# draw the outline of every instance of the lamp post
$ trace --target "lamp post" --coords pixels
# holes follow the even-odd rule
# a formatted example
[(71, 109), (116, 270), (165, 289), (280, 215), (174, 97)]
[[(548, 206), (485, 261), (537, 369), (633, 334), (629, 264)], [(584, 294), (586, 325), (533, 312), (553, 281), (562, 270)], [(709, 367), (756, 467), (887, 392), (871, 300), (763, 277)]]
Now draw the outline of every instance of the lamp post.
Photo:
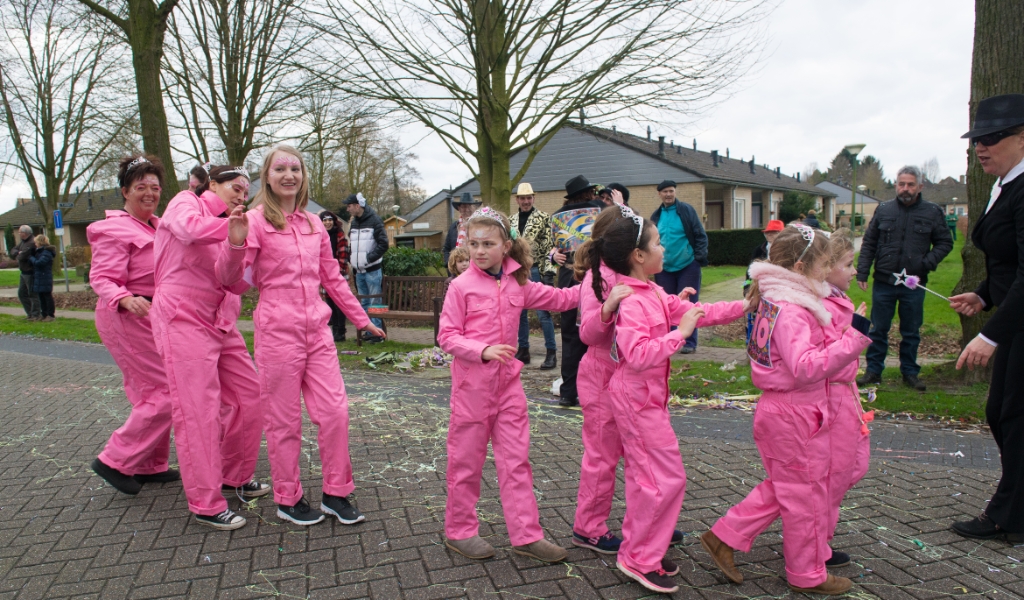
[(846, 152), (850, 155), (851, 159), (853, 174), (853, 180), (851, 186), (851, 230), (856, 233), (856, 188), (857, 156), (863, 149), (867, 145), (863, 144), (851, 144), (844, 147)]
[[(857, 190), (863, 195), (866, 195), (867, 187), (866, 185), (862, 184), (857, 186)], [(861, 217), (860, 221), (864, 220)], [(862, 207), (862, 211), (863, 213), (863, 209)], [(863, 202), (862, 205), (863, 207)]]

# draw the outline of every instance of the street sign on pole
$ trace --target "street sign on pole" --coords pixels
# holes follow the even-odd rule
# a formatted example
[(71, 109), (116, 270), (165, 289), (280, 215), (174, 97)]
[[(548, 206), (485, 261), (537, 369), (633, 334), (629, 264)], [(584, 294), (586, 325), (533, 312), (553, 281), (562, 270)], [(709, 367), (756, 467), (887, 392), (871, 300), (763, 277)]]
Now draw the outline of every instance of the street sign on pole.
[(60, 209), (53, 211), (53, 224), (56, 229), (63, 229), (62, 218), (62, 214)]
[(58, 203), (58, 207), (61, 209), (67, 209), (72, 208), (74, 207), (74, 203)]

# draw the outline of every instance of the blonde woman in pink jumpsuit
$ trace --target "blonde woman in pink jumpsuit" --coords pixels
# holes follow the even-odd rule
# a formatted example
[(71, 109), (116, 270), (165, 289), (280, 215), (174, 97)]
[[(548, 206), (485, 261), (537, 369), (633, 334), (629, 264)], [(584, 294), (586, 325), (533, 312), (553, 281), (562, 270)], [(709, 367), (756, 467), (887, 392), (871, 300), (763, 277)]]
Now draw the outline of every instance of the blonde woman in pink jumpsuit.
[[(232, 211), (229, 243), (224, 243), (217, 267), (222, 285), (236, 286), (250, 267), (253, 285), (259, 289), (260, 299), (254, 317), (256, 335), (255, 356), (259, 372), (260, 396), (265, 418), (264, 422), (278, 517), (300, 525), (310, 525), (322, 521), (326, 512), (345, 524), (355, 524), (365, 518), (348, 499), (354, 488), (348, 444), (348, 416), (347, 397), (329, 322), (331, 311), (318, 292), (322, 286), (346, 316), (358, 327), (383, 338), (385, 333), (373, 325), (339, 273), (327, 232), (319, 218), (305, 210), (308, 200), (307, 172), (299, 152), (283, 144), (267, 155), (261, 170), (262, 186), (255, 210), (246, 215), (239, 207)], [(320, 510), (311, 507), (305, 499), (299, 473), (299, 460), (302, 438), (301, 394), (312, 422), (318, 426), (318, 443), (322, 461), (323, 493)]]
[(239, 294), (249, 287), (243, 280), (232, 286), (222, 286), (215, 273), (215, 263), (228, 234), (227, 214), (231, 207), (243, 207), (248, 195), (249, 179), (243, 167), (218, 166), (211, 169), (209, 182), (199, 187), (200, 197), (190, 191), (181, 192), (168, 204), (156, 236), (156, 289), (152, 310), (156, 344), (165, 365), (171, 397), (175, 444), (188, 503), (198, 522), (224, 531), (244, 527), (246, 520), (230, 510), (222, 493), (227, 489), (246, 499), (269, 494), (270, 487), (253, 479), (260, 445), (262, 419), (258, 402), (259, 384), (245, 342), (235, 325), (241, 307)]
[(135, 496), (146, 482), (171, 482), (180, 480), (180, 472), (168, 468), (171, 422), (171, 405), (163, 363), (155, 346), (149, 312), (154, 290), (154, 239), (160, 219), (153, 214), (159, 201), (164, 175), (163, 167), (155, 157), (130, 156), (120, 162), (118, 176), (119, 186), (125, 201), (124, 209), (107, 211), (105, 219), (87, 227), (87, 237), (92, 250), (90, 283), (99, 297), (95, 314), (97, 332), (123, 374), (123, 387), (132, 409), (127, 421), (112, 434), (104, 449), (91, 465), (93, 470), (119, 491)]

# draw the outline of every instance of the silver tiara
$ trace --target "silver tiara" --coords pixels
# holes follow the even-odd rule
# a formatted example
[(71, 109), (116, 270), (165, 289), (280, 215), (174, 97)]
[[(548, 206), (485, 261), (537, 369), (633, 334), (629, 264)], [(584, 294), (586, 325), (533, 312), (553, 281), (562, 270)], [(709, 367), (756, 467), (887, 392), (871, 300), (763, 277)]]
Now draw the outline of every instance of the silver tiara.
[(619, 207), (622, 217), (630, 219), (638, 226), (638, 232), (634, 247), (639, 248), (640, 241), (642, 236), (643, 228), (643, 218), (636, 214), (630, 207), (623, 205), (619, 205)]
[(213, 166), (211, 162), (207, 162), (207, 163), (201, 165), (201, 167), (205, 170), (208, 175)]
[(139, 165), (145, 163), (150, 163), (150, 161), (143, 156), (139, 156), (127, 165), (125, 172), (126, 173)]
[(235, 167), (224, 172), (224, 174), (232, 173), (236, 173), (249, 179), (249, 175), (245, 167), (239, 166), (240, 167)]

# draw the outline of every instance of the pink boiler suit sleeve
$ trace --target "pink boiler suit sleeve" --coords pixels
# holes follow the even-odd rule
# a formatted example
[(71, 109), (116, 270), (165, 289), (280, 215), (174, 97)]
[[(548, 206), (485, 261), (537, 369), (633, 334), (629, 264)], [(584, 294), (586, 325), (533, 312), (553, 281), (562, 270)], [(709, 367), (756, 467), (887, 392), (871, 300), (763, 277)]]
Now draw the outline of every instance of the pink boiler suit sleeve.
[(569, 288), (557, 288), (537, 282), (528, 281), (523, 287), (524, 297), (524, 310), (531, 309), (563, 312), (577, 307), (579, 303), (580, 293), (579, 285)]
[(641, 371), (662, 366), (675, 353), (680, 349), (684, 342), (681, 332), (677, 329), (659, 337), (652, 337), (649, 317), (645, 312), (643, 302), (631, 296), (624, 299), (620, 304), (616, 325), (616, 344), (620, 361), (632, 370)]
[(120, 299), (134, 295), (125, 288), (128, 278), (128, 269), (130, 256), (129, 243), (104, 233), (94, 234), (90, 231), (89, 240), (92, 250), (92, 260), (90, 272), (90, 283), (93, 289), (102, 301), (111, 309), (118, 309)]
[(610, 336), (615, 324), (615, 314), (606, 322), (602, 320), (603, 303), (597, 297), (590, 285), (591, 279), (585, 279), (581, 288), (579, 336), (581, 341), (589, 346), (597, 345)]
[(679, 321), (685, 313), (695, 306), (699, 306), (705, 310), (705, 315), (697, 323), (697, 328), (728, 324), (743, 316), (743, 300), (711, 303), (694, 303), (682, 300), (676, 295), (666, 294), (669, 316), (673, 325), (677, 325)]
[(791, 307), (787, 307), (780, 312), (771, 337), (784, 342), (776, 345), (783, 363), (793, 375), (797, 386), (803, 387), (835, 376), (871, 344), (871, 339), (852, 328), (847, 329), (840, 338), (822, 348), (811, 343), (811, 327), (817, 326), (810, 315), (784, 315), (787, 310), (795, 310)]
[(320, 224), (321, 240), (320, 263), (319, 273), (321, 285), (348, 319), (352, 321), (358, 329), (364, 329), (370, 324), (370, 320), (360, 304), (353, 294), (347, 282), (341, 278), (339, 264), (336, 258), (332, 255), (330, 243), (326, 230)]
[(456, 285), (450, 285), (446, 294), (439, 322), (438, 343), (443, 350), (458, 358), (474, 363), (483, 363), (482, 353), (488, 345), (484, 342), (471, 339), (465, 335), (465, 326), (467, 310), (466, 302), (463, 293)]
[[(161, 221), (161, 227), (167, 228), (169, 232), (186, 245), (195, 244), (199, 245), (225, 242), (228, 237), (228, 220), (217, 216), (207, 216), (202, 214), (199, 204), (205, 200), (196, 199), (191, 201), (181, 203), (170, 218), (166, 218)], [(228, 210), (227, 205), (220, 201), (224, 211)], [(190, 191), (184, 193), (192, 195)], [(212, 195), (208, 192), (204, 196)]]

